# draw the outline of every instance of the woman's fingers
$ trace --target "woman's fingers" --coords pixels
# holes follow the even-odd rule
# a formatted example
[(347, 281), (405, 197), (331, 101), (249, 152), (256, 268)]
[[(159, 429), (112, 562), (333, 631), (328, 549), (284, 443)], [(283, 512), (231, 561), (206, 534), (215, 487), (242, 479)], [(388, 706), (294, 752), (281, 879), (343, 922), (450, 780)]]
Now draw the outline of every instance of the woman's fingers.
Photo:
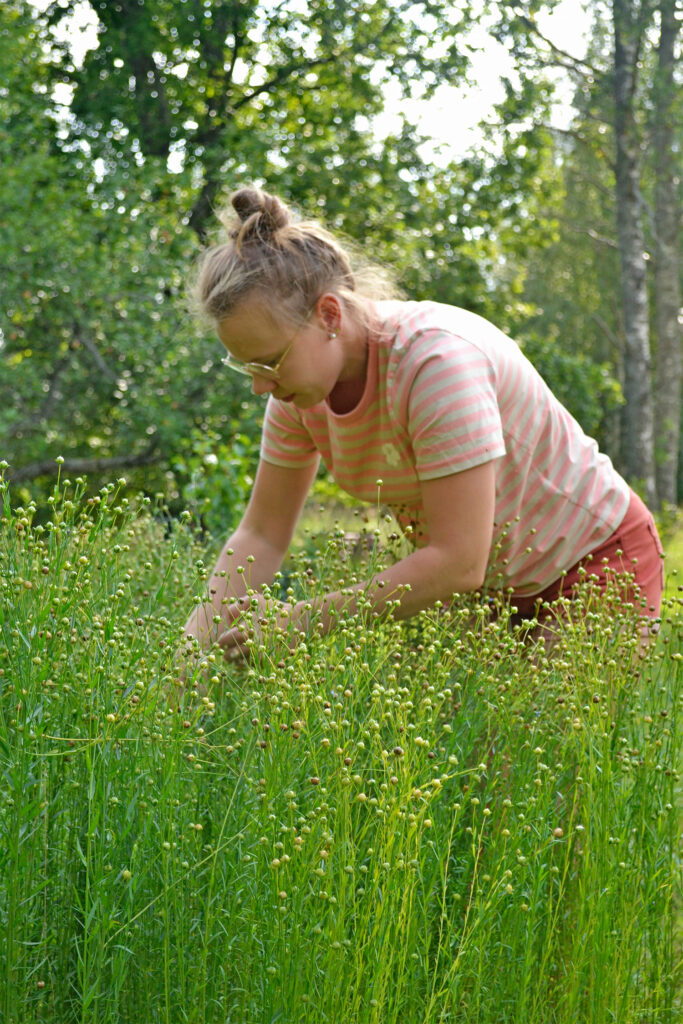
[(233, 625), (240, 620), (245, 618), (249, 611), (250, 607), (250, 602), (247, 596), (240, 598), (228, 605), (225, 614), (228, 621)]
[(284, 602), (272, 602), (269, 606), (261, 595), (256, 602), (253, 598), (246, 596), (228, 605), (225, 612), (228, 627), (217, 639), (227, 659), (249, 656), (248, 639), (260, 638), (270, 629), (274, 630), (274, 635), (283, 640), (290, 648), (296, 646), (296, 641), (292, 642), (291, 631), (291, 606)]
[(220, 635), (218, 639), (219, 646), (223, 649), (224, 656), (227, 660), (239, 657), (246, 657), (248, 654), (248, 648), (245, 642), (249, 633), (244, 629), (239, 627), (233, 627)]

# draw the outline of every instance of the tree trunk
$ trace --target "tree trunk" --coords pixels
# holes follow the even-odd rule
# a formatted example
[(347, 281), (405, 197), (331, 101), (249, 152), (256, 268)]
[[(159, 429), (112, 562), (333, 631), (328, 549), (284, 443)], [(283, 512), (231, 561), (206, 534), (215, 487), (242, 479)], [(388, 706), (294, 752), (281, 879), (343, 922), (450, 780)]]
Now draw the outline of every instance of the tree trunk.
[(641, 490), (648, 504), (656, 505), (656, 487), (654, 463), (654, 437), (646, 259), (640, 184), (641, 161), (638, 131), (634, 115), (635, 91), (643, 30), (639, 15), (643, 11), (640, 4), (636, 12), (633, 0), (612, 0), (615, 39), (614, 94), (616, 158), (617, 227), (620, 255), (625, 344), (624, 375), (623, 463), (627, 478)]
[(660, 0), (659, 7), (661, 20), (654, 102), (655, 127), (653, 135), (656, 176), (655, 201), (655, 293), (657, 338), (655, 423), (657, 495), (660, 503), (676, 504), (681, 400), (681, 335), (679, 321), (680, 297), (678, 240), (680, 217), (677, 190), (677, 158), (674, 148), (674, 108), (676, 89), (674, 77), (676, 36), (678, 31), (674, 0)]

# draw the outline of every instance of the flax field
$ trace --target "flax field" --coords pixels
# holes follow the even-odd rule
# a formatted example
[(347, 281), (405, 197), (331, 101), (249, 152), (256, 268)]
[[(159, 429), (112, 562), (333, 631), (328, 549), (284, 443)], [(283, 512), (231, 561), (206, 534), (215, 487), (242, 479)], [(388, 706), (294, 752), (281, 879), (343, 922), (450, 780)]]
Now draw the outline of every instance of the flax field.
[[(680, 735), (683, 670), (683, 592), (671, 573), (659, 636), (644, 650), (637, 625), (638, 608), (615, 598), (596, 601), (587, 582), (585, 608), (564, 615), (551, 644), (512, 624), (508, 609), (475, 598), (436, 608), (406, 624), (373, 620), (366, 612), (344, 619), (328, 638), (311, 633), (292, 652), (266, 624), (244, 664), (227, 663), (213, 650), (179, 667), (182, 626), (214, 559), (186, 516), (172, 522), (152, 500), (126, 498), (123, 481), (91, 494), (82, 480), (58, 483), (48, 510), (17, 506), (4, 483), (0, 546), (0, 1018), (3, 1024), (522, 1024), (674, 1024), (681, 1019)], [(282, 594), (298, 597), (357, 578), (369, 568), (350, 559), (341, 527), (306, 544), (275, 582)]]

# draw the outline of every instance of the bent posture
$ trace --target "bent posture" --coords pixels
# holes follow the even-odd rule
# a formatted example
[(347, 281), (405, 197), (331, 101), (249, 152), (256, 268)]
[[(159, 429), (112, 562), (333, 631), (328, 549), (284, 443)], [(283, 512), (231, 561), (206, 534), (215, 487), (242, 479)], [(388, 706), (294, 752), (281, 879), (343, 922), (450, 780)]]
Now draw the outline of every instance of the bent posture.
[(227, 351), (226, 366), (251, 377), (254, 394), (268, 395), (259, 464), (251, 497), (241, 523), (226, 543), (211, 576), (208, 597), (190, 616), (185, 631), (204, 646), (218, 638), (228, 653), (244, 641), (244, 594), (272, 581), (285, 556), (321, 457), (340, 487), (358, 499), (375, 501), (381, 481), (381, 501), (390, 507), (414, 547), (411, 554), (357, 587), (324, 595), (314, 607), (278, 605), (277, 615), (293, 636), (313, 623), (326, 632), (342, 608), (352, 613), (361, 599), (375, 611), (405, 618), (452, 595), (477, 590), (509, 593), (520, 612), (532, 614), (537, 606), (562, 594), (571, 597), (584, 567), (604, 587), (610, 572), (631, 573), (644, 616), (658, 616), (663, 582), (661, 550), (652, 515), (559, 402), (513, 341), (486, 320), (465, 310), (431, 302), (400, 301), (384, 297), (376, 276), (359, 273), (338, 241), (314, 222), (299, 222), (278, 198), (252, 188), (234, 193), (227, 241), (205, 253), (197, 285), (199, 298)]

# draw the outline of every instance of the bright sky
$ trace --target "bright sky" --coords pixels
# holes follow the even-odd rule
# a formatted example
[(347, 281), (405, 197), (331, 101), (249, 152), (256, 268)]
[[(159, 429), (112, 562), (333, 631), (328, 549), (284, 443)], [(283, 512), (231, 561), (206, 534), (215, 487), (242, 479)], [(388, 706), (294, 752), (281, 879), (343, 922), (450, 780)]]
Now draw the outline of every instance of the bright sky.
[[(493, 105), (504, 97), (500, 74), (512, 74), (512, 63), (506, 50), (483, 31), (471, 37), (472, 44), (481, 48), (472, 58), (473, 68), (472, 80), (478, 84), (469, 88), (456, 83), (441, 86), (430, 101), (401, 101), (397, 83), (386, 89), (386, 113), (374, 123), (375, 131), (381, 136), (400, 128), (399, 108), (419, 128), (420, 133), (434, 140), (422, 155), (435, 160), (458, 158), (479, 141), (477, 125), (493, 116)], [(584, 8), (584, 0), (560, 0), (553, 13), (538, 15), (539, 26), (544, 35), (565, 51), (576, 57), (584, 56), (590, 19)], [(76, 6), (70, 28), (60, 33), (70, 40), (76, 61), (80, 60), (85, 52), (97, 44), (96, 19), (89, 4), (83, 1)], [(561, 128), (569, 122), (571, 90), (566, 80), (559, 77), (560, 89), (553, 120)], [(44, 9), (51, 0), (31, 0), (37, 8)], [(57, 96), (60, 102), (68, 102), (68, 93)]]
[[(444, 159), (460, 156), (480, 140), (478, 124), (494, 118), (493, 106), (505, 97), (500, 75), (508, 75), (514, 80), (513, 62), (505, 48), (482, 31), (472, 35), (472, 43), (481, 48), (472, 57), (473, 71), (470, 78), (478, 84), (471, 86), (454, 84), (441, 86), (429, 102), (400, 103), (401, 108), (422, 134), (433, 139), (433, 146), (427, 147), (427, 154), (438, 160), (437, 148), (442, 147)], [(541, 32), (558, 47), (577, 58), (585, 56), (591, 22), (582, 0), (560, 0), (553, 13), (539, 15), (537, 20)], [(566, 127), (570, 121), (572, 90), (566, 75), (558, 71), (556, 78), (558, 88), (553, 123), (558, 127)], [(399, 106), (399, 90), (397, 85), (387, 92), (387, 112), (379, 121), (380, 131), (387, 133), (400, 127)]]

